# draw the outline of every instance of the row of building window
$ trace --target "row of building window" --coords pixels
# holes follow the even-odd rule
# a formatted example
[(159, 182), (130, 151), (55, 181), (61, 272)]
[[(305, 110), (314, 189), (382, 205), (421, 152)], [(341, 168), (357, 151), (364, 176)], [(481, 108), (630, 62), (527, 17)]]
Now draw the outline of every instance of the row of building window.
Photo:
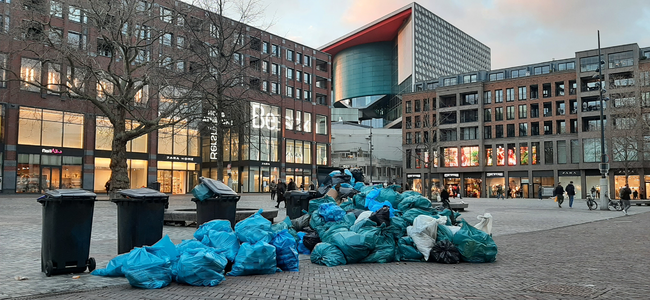
[[(406, 150), (406, 168), (413, 168), (414, 161), (417, 169), (423, 166), (428, 169), (430, 163), (435, 167), (477, 167), (482, 165), (487, 167), (496, 166), (541, 165), (543, 156), (543, 164), (547, 165), (572, 163), (577, 164), (581, 162), (588, 163), (600, 162), (601, 147), (599, 138), (580, 139), (523, 143), (516, 144), (514, 143), (491, 145), (482, 146), (483, 155), (480, 146), (446, 147), (440, 149), (441, 156), (439, 161), (438, 151), (433, 151), (433, 155), (422, 149)], [(623, 146), (613, 139), (614, 152), (614, 161), (639, 161), (640, 157), (637, 148)], [(644, 149), (650, 149), (650, 136), (644, 136)], [(650, 160), (650, 154), (645, 150), (643, 159)]]

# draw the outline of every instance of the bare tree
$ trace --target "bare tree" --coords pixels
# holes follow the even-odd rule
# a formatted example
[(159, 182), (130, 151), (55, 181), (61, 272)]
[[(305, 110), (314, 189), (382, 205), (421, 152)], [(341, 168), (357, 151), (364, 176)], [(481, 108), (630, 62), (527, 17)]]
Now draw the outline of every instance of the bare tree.
[[(80, 33), (69, 31), (64, 35), (56, 16), (63, 11), (58, 1), (53, 3), (48, 12), (44, 1), (25, 1), (23, 16), (25, 20), (13, 35), (19, 39), (15, 42), (10, 57), (23, 57), (23, 69), (32, 70), (45, 70), (46, 76), (39, 77), (23, 70), (21, 74), (7, 67), (10, 79), (19, 81), (24, 88), (57, 95), (70, 100), (71, 105), (93, 109), (107, 118), (112, 126), (111, 159), (111, 190), (129, 188), (129, 181), (126, 155), (128, 142), (163, 128), (191, 123), (202, 114), (201, 90), (196, 88), (197, 78), (185, 64), (197, 60), (193, 52), (181, 50), (185, 45), (181, 38), (191, 33), (170, 10), (153, 11), (153, 6), (148, 2), (133, 0), (112, 1), (94, 0), (69, 0), (68, 20), (82, 24)], [(24, 57), (32, 58), (24, 61)]]
[[(271, 71), (270, 56), (280, 56), (279, 47), (270, 50), (270, 45), (262, 43), (263, 31), (258, 28), (250, 28), (248, 24), (254, 23), (260, 20), (263, 9), (256, 0), (200, 0), (193, 3), (207, 12), (203, 18), (188, 17), (186, 21), (192, 29), (190, 36), (190, 50), (197, 59), (195, 67), (198, 78), (195, 87), (204, 98), (204, 108), (209, 116), (205, 121), (207, 132), (210, 136), (210, 145), (220, 151), (211, 151), (210, 159), (217, 162), (217, 177), (222, 180), (224, 157), (224, 143), (231, 143), (223, 138), (230, 137), (240, 142), (233, 146), (241, 147), (243, 145), (257, 146), (248, 142), (251, 118), (251, 100), (260, 99), (269, 99), (268, 93), (280, 94), (279, 85), (271, 82), (270, 77), (279, 75), (280, 69), (278, 64)], [(280, 119), (273, 121), (279, 124)], [(238, 153), (240, 149), (233, 149)]]

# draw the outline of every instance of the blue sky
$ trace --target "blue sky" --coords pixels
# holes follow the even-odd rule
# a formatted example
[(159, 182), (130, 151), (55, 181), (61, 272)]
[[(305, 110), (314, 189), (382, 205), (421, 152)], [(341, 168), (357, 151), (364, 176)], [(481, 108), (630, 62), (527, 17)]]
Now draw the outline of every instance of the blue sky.
[[(603, 47), (637, 42), (641, 48), (650, 46), (650, 2), (641, 0), (620, 0), (616, 1), (594, 0), (467, 0), (460, 1), (443, 0), (424, 0), (416, 2), (491, 48), (493, 69), (515, 66), (572, 57), (576, 51), (597, 48), (597, 29), (601, 30), (601, 43)], [(314, 47), (319, 47), (412, 2), (404, 0), (257, 0), (261, 14), (254, 26), (258, 26), (280, 36)]]

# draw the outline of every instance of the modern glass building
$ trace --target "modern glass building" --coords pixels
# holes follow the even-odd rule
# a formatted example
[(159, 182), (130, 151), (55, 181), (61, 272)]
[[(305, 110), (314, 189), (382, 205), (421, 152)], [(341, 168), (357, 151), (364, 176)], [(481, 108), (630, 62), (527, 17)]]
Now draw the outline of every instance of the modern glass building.
[[(477, 70), (490, 70), (490, 49), (483, 44), (416, 3), (411, 3), (369, 24), (322, 47), (320, 50), (332, 55), (334, 106), (342, 108), (356, 108), (360, 110), (362, 123), (376, 127), (399, 127), (401, 123), (401, 94), (412, 91), (413, 83), (448, 75)], [(333, 116), (333, 120), (338, 120), (337, 116)]]

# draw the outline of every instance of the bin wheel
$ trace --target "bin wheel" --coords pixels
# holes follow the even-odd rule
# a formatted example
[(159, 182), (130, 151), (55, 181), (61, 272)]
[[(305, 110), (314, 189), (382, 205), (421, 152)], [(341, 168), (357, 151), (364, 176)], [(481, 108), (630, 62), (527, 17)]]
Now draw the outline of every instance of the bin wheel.
[(88, 271), (91, 272), (96, 269), (96, 262), (94, 258), (92, 257), (90, 257), (87, 262)]
[(54, 268), (53, 265), (52, 261), (47, 261), (45, 264), (45, 275), (48, 277), (50, 277), (52, 274)]

